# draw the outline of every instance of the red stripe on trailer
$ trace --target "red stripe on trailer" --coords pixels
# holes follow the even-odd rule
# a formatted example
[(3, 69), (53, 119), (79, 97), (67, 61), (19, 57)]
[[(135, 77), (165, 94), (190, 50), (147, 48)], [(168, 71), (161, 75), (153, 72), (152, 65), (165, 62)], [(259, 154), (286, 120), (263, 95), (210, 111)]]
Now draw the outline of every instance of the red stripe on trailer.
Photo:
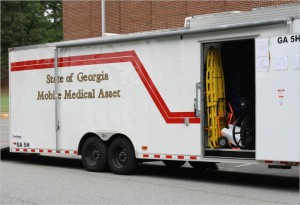
[(166, 155), (167, 160), (168, 159), (172, 159), (172, 155)]
[(160, 155), (154, 155), (154, 158), (160, 158)]
[(21, 152), (28, 152), (37, 153), (35, 152), (44, 153), (50, 153), (67, 154), (78, 154), (78, 151), (76, 150), (61, 150), (63, 151), (57, 150), (46, 149), (34, 148), (29, 148), (31, 149), (24, 148), (22, 149), (18, 148), (14, 148), (16, 149), (12, 149), (12, 151)]
[(11, 63), (11, 66), (14, 67), (19, 67), (32, 65), (41, 64), (52, 64), (53, 67), (54, 59), (52, 58), (50, 59), (45, 59), (33, 60), (25, 61), (15, 62)]
[(145, 158), (148, 158), (149, 156), (149, 154), (143, 154), (144, 159)]
[(196, 160), (198, 158), (195, 156), (190, 156), (191, 161), (192, 160)]
[[(58, 58), (58, 67), (64, 67), (77, 66), (99, 64), (130, 62), (132, 64), (151, 97), (166, 123), (179, 124), (185, 123), (185, 118), (189, 118), (189, 123), (200, 124), (200, 118), (195, 117), (193, 112), (171, 112), (151, 79), (142, 63), (137, 55), (135, 51), (125, 51), (123, 52), (108, 53), (100, 54), (84, 55), (78, 56), (62, 57)], [(45, 69), (54, 67), (54, 58), (44, 59), (34, 60), (15, 62), (11, 63), (11, 71), (21, 71), (39, 69)]]
[(290, 164), (292, 162), (281, 161), (278, 163), (283, 164)]
[(265, 163), (273, 163), (273, 161), (266, 160)]
[(184, 156), (179, 156), (176, 158), (180, 159), (184, 159)]

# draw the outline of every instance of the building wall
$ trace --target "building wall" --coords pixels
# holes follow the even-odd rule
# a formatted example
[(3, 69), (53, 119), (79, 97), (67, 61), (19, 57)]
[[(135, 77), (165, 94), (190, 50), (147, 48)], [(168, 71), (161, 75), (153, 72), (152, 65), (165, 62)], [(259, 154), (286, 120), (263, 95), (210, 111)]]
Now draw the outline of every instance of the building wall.
[[(151, 30), (182, 27), (183, 26), (185, 17), (196, 15), (228, 11), (240, 11), (251, 10), (252, 8), (297, 2), (300, 0), (215, 0), (208, 1), (200, 0), (167, 0), (163, 1), (131, 0), (106, 0), (106, 33), (116, 33), (120, 34)], [(82, 1), (63, 1), (63, 22), (64, 40), (68, 40), (86, 38), (101, 36), (101, 0), (86, 0)]]

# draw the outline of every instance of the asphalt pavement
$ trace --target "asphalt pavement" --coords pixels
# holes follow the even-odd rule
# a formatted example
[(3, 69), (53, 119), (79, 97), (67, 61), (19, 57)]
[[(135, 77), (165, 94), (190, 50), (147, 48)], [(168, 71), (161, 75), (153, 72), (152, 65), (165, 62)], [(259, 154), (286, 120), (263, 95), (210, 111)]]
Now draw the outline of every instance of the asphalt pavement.
[(116, 175), (108, 171), (102, 173), (88, 172), (82, 167), (80, 157), (67, 158), (63, 156), (55, 155), (51, 156), (23, 154), (12, 154), (2, 151), (1, 156), (1, 204), (165, 204), (260, 204), (299, 204), (299, 186), (298, 167), (291, 170), (270, 170), (262, 165), (246, 165), (237, 167), (237, 164), (219, 164), (220, 171), (205, 171), (199, 172), (186, 164), (183, 168), (171, 169), (166, 167), (160, 162), (140, 164), (135, 174), (128, 176)]

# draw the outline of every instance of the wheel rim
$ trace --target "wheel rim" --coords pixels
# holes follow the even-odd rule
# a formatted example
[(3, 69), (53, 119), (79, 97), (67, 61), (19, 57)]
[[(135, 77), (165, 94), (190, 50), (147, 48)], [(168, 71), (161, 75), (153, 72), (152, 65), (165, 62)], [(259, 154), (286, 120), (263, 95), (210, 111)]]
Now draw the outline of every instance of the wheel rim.
[(95, 144), (90, 144), (87, 149), (86, 158), (86, 162), (87, 162), (89, 166), (96, 166), (97, 164), (100, 160), (100, 148)]
[(240, 132), (236, 132), (235, 130), (237, 126), (241, 127), (241, 124), (243, 120), (243, 118), (241, 115), (237, 120), (233, 127), (233, 139), (237, 147), (242, 148), (244, 147), (241, 145), (241, 136), (239, 140), (240, 141), (237, 141), (236, 136), (237, 134), (241, 134), (241, 130)]
[(128, 160), (128, 156), (126, 148), (121, 145), (117, 147), (116, 148), (114, 152), (113, 161), (113, 162), (116, 168), (124, 168), (126, 165)]
[(241, 138), (243, 145), (248, 148), (252, 148), (252, 147), (254, 143), (255, 127), (255, 125), (252, 119), (250, 118), (246, 118), (244, 123), (243, 126), (241, 133)]

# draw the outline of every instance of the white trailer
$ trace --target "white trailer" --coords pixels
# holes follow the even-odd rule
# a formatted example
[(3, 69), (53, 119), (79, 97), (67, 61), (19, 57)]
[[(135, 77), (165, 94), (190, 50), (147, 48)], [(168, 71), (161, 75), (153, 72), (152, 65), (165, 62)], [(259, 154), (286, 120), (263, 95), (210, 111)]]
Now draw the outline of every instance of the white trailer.
[[(173, 30), (165, 30), (70, 41), (10, 49), (10, 151), (21, 153), (56, 153), (82, 156), (83, 166), (90, 171), (102, 171), (108, 166), (114, 173), (128, 174), (133, 172), (138, 161), (161, 160), (168, 166), (180, 166), (188, 160), (193, 167), (201, 168), (210, 166), (212, 162), (251, 163), (264, 163), (275, 166), (298, 166), (300, 159), (299, 153), (300, 123), (300, 33), (299, 3), (282, 6), (262, 8), (246, 12), (230, 12), (197, 16), (186, 18), (185, 27)], [(231, 105), (233, 112), (226, 112), (226, 119), (228, 113), (237, 117), (242, 116), (239, 105), (240, 99), (248, 98), (253, 106), (249, 111), (252, 121), (250, 128), (246, 122), (238, 125), (236, 120), (228, 127), (237, 126), (236, 131), (226, 130), (228, 122), (223, 129), (218, 129), (218, 138), (221, 132), (227, 136), (227, 141), (211, 141), (209, 120), (211, 116), (207, 103), (208, 96), (207, 53), (212, 48), (220, 53), (224, 78), (225, 106)], [(235, 134), (235, 139), (246, 137), (242, 142), (233, 143), (231, 137)], [(252, 146), (246, 146), (248, 137)]]

